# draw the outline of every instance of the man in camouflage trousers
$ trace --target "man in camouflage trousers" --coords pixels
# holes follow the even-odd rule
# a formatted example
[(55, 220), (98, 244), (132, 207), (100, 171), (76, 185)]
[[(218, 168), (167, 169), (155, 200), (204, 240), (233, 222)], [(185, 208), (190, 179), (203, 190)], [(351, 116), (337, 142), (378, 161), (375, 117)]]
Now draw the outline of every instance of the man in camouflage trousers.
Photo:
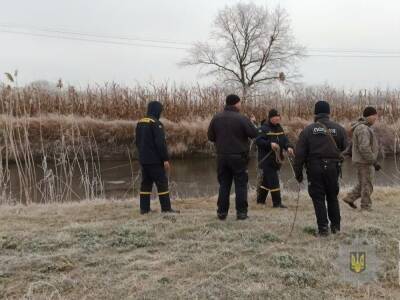
[(361, 210), (371, 210), (372, 203), (371, 199), (371, 195), (373, 191), (373, 183), (375, 171), (379, 171), (381, 168), (377, 161), (378, 154), (379, 150), (378, 143), (375, 133), (370, 127), (374, 125), (378, 118), (378, 114), (375, 108), (371, 107), (366, 107), (363, 113), (363, 118), (360, 119), (352, 125), (352, 161), (357, 170), (358, 182), (351, 192), (342, 200), (354, 209), (358, 209), (354, 202), (361, 197)]

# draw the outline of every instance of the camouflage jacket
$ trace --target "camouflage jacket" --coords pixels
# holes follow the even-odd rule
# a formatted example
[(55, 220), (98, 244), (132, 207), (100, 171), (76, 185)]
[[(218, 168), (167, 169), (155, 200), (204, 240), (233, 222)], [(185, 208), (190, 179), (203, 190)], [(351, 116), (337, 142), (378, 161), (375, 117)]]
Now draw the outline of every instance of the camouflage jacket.
[(378, 155), (379, 149), (378, 142), (376, 136), (374, 132), (370, 127), (365, 119), (361, 117), (356, 123), (352, 124), (352, 129), (353, 133), (352, 140), (352, 159), (353, 163), (364, 164), (368, 164), (372, 165), (376, 163)]

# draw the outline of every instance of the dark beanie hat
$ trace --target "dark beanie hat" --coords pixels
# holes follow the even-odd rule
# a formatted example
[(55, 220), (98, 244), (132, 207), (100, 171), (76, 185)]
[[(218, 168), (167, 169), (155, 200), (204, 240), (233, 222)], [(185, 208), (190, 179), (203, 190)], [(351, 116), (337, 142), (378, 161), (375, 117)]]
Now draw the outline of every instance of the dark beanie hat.
[(315, 105), (315, 112), (314, 110), (315, 115), (322, 114), (330, 114), (330, 106), (328, 102), (324, 101), (318, 101)]
[(363, 117), (367, 118), (368, 117), (374, 115), (378, 114), (377, 113), (377, 110), (373, 107), (366, 107), (363, 112)]
[(268, 119), (270, 119), (274, 117), (280, 116), (279, 112), (275, 109), (271, 109), (268, 114)]
[(158, 119), (159, 119), (163, 110), (163, 105), (158, 101), (152, 101), (148, 103), (147, 115), (153, 116), (154, 117)]
[(233, 105), (238, 104), (236, 103), (240, 102), (240, 100), (239, 96), (235, 95), (236, 94), (231, 94), (226, 97), (226, 105)]

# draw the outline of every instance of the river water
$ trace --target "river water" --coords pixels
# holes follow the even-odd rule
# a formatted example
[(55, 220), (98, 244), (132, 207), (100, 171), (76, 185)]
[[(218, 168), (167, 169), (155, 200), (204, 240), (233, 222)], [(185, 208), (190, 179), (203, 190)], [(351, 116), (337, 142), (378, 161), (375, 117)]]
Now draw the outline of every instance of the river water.
[[(173, 198), (188, 198), (212, 196), (217, 194), (218, 190), (218, 185), (216, 175), (216, 163), (214, 158), (198, 158), (172, 161), (172, 170), (170, 178), (170, 189)], [(94, 192), (98, 196), (109, 198), (129, 198), (138, 194), (140, 183), (140, 165), (136, 162), (131, 163), (128, 161), (106, 161), (99, 164), (100, 171), (92, 173), (90, 166), (86, 179), (93, 180), (93, 173), (96, 173), (99, 180)], [(383, 186), (392, 186), (400, 183), (400, 173), (396, 171), (396, 164), (392, 157), (381, 162), (385, 175), (379, 171), (376, 176), (376, 185)], [(70, 186), (73, 191), (71, 195), (72, 200), (84, 199), (88, 197), (88, 184), (85, 185), (85, 178), (80, 170), (75, 170), (70, 182)], [(294, 190), (297, 186), (292, 171), (288, 162), (285, 162), (280, 173), (281, 181), (281, 187), (284, 189)], [(343, 177), (341, 181), (342, 185), (352, 185), (356, 179), (356, 174), (351, 162), (347, 161), (343, 167)], [(16, 199), (20, 197), (20, 192), (17, 168), (15, 165), (10, 165), (11, 177), (10, 183), (12, 196)], [(256, 164), (255, 159), (251, 159), (249, 166), (249, 177), (250, 185), (254, 187), (256, 183)], [(43, 176), (38, 166), (37, 173), (37, 182), (41, 182)]]

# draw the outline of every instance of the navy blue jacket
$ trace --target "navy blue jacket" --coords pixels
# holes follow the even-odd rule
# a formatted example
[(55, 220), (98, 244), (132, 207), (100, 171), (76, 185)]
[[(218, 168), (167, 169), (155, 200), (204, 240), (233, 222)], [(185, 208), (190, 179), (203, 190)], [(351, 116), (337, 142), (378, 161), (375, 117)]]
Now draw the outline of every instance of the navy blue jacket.
[(148, 108), (147, 116), (138, 121), (136, 129), (136, 142), (135, 140), (139, 155), (139, 162), (143, 165), (162, 164), (169, 159), (164, 129), (163, 124), (159, 120), (163, 108), (161, 103), (154, 101), (149, 103)]
[[(326, 159), (341, 161), (341, 153), (347, 148), (347, 134), (344, 128), (340, 125), (330, 120), (328, 114), (320, 114), (315, 117), (315, 122), (306, 127), (300, 134), (296, 147), (296, 154), (294, 168), (297, 176), (301, 176), (304, 165), (311, 161)], [(332, 140), (327, 134), (326, 129), (328, 129), (336, 144), (333, 144)], [(321, 122), (324, 126), (317, 124)]]
[[(258, 147), (258, 153), (259, 167), (263, 168), (267, 165), (271, 165), (278, 169), (281, 167), (276, 161), (276, 155), (273, 150), (272, 152), (271, 143), (277, 143), (280, 147), (280, 157), (283, 161), (283, 150), (287, 150), (291, 146), (287, 137), (285, 134), (283, 129), (280, 124), (274, 125), (267, 121), (258, 129), (258, 135), (256, 139), (257, 149)], [(265, 160), (264, 158), (268, 155), (269, 155)]]

